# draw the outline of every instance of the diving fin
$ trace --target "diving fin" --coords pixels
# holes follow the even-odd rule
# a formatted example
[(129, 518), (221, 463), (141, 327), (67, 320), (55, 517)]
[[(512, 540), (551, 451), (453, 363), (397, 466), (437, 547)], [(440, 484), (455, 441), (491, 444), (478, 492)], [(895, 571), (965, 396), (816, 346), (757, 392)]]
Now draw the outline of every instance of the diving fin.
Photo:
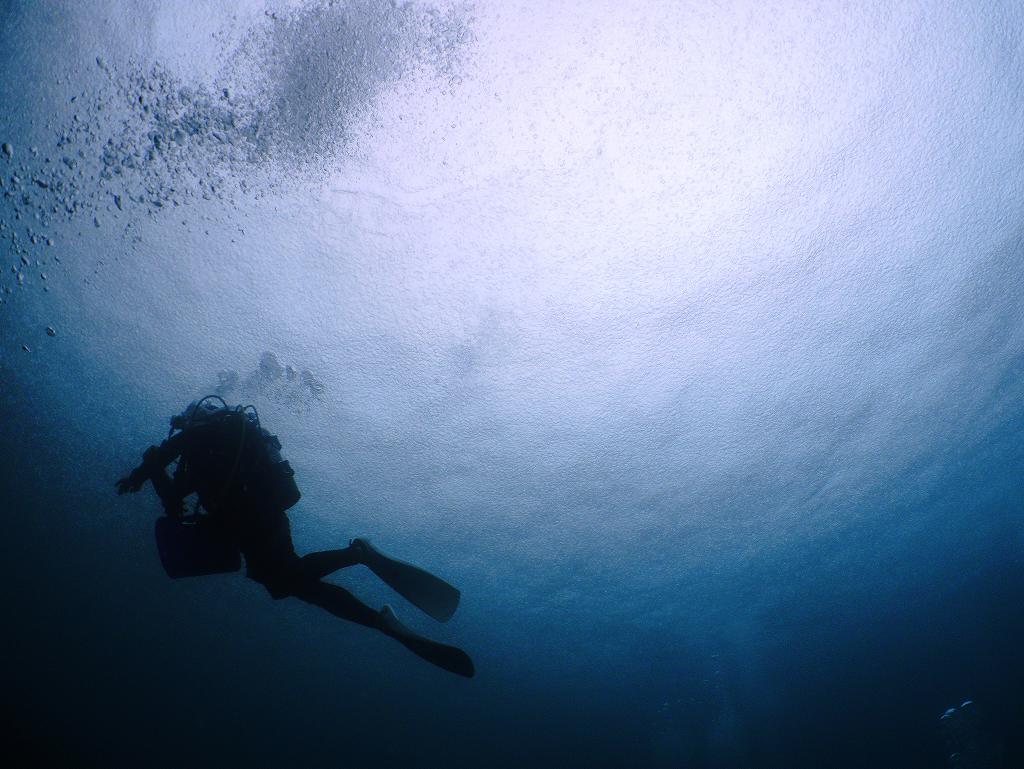
[(445, 581), (420, 568), (388, 556), (375, 549), (367, 539), (355, 538), (349, 543), (360, 551), (360, 562), (365, 565), (384, 582), (414, 605), (436, 620), (444, 622), (451, 618), (458, 606), (460, 598), (460, 591)]
[(388, 635), (394, 638), (419, 657), (445, 670), (467, 678), (472, 678), (475, 674), (475, 667), (469, 656), (461, 649), (428, 639), (415, 633), (399, 621), (391, 607), (386, 604), (380, 612), (382, 630)]

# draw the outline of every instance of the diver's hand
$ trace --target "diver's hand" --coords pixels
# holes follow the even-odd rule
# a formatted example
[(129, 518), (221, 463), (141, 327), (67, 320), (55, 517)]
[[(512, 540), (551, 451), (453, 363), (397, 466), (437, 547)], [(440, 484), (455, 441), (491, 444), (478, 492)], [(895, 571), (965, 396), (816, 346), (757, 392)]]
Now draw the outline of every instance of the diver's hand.
[(146, 479), (145, 475), (141, 467), (135, 469), (127, 476), (116, 481), (117, 494), (121, 495), (125, 493), (136, 493), (141, 489)]

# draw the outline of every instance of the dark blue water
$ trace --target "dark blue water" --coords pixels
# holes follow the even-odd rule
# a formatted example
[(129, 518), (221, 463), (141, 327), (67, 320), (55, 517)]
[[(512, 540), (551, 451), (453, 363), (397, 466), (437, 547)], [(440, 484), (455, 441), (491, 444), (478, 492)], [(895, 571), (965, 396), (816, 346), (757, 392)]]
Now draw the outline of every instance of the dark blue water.
[[(1024, 767), (1024, 579), (1022, 511), (1024, 318), (1022, 15), (1012, 3), (968, 7), (837, 4), (818, 9), (734, 4), (379, 4), (367, 2), (136, 4), (102, 0), (82, 4), (0, 2), (0, 481), (5, 514), (4, 731), (26, 766), (593, 767)], [(359, 566), (330, 577), (376, 608), (388, 602), (414, 630), (469, 651), (478, 671), (469, 681), (430, 666), (390, 639), (291, 598), (277, 601), (243, 573), (171, 581), (160, 567), (152, 530), (161, 506), (152, 491), (117, 497), (113, 487), (188, 401), (212, 392), (256, 406), (295, 469), (304, 498), (288, 512), (298, 553), (339, 547), (358, 535), (457, 584), (464, 597), (451, 623), (436, 624)]]

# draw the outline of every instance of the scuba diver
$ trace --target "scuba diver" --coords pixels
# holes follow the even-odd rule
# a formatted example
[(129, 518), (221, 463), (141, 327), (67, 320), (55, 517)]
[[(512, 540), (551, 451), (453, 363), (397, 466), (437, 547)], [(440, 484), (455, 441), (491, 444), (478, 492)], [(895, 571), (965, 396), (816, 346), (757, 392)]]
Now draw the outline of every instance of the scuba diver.
[[(331, 572), (362, 563), (405, 598), (439, 622), (450, 618), (459, 604), (460, 592), (443, 580), (419, 568), (382, 554), (367, 539), (353, 538), (348, 547), (298, 556), (294, 550), (286, 511), (301, 498), (289, 463), (281, 458), (279, 440), (261, 426), (254, 406), (229, 407), (221, 397), (212, 395), (191, 403), (182, 414), (172, 417), (170, 434), (160, 445), (147, 448), (140, 465), (115, 484), (119, 494), (138, 492), (147, 480), (151, 482), (167, 514), (157, 520), (156, 532), (161, 561), (171, 578), (234, 571), (240, 568), (240, 553), (245, 556), (247, 576), (263, 584), (275, 599), (293, 596), (324, 609), (338, 617), (379, 630), (432, 664), (464, 677), (474, 676), (473, 662), (463, 650), (422, 637), (401, 623), (389, 605), (376, 612), (342, 587), (322, 580)], [(185, 515), (184, 499), (194, 493), (199, 497), (192, 515)], [(169, 477), (165, 468), (177, 459), (174, 475)]]

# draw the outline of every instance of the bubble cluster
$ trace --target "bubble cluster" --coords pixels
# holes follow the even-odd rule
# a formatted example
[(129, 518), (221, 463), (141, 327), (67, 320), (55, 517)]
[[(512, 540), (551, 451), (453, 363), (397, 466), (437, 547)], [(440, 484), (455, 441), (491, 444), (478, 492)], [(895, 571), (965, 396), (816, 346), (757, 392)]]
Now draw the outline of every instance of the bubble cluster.
[(0, 208), (0, 240), (5, 241), (10, 259), (9, 268), (0, 275), (0, 304), (6, 303), (14, 291), (38, 284), (47, 292), (48, 266), (60, 264), (60, 256), (54, 251), (57, 241), (50, 229), (54, 217), (71, 214), (78, 209), (72, 202), (78, 187), (78, 179), (63, 172), (74, 167), (74, 159), (64, 158), (57, 162), (48, 155), (40, 157), (39, 149), (33, 146), (22, 160), (11, 142), (4, 142), (0, 151), (0, 194), (3, 204)]
[(44, 267), (60, 262), (51, 228), (59, 221), (83, 220), (100, 229), (117, 220), (128, 232), (134, 215), (157, 216), (198, 199), (234, 202), (238, 195), (257, 197), (296, 183), (315, 183), (345, 153), (351, 129), (381, 90), (409, 73), (426, 67), (443, 77), (453, 77), (457, 60), (469, 37), (466, 14), (459, 9), (441, 13), (416, 6), (358, 0), (350, 3), (315, 2), (287, 11), (267, 13), (223, 59), (220, 74), (206, 85), (189, 84), (163, 64), (130, 62), (118, 66), (96, 56), (101, 85), (71, 97), (52, 145), (42, 152), (34, 146), (27, 153), (10, 141), (0, 142), (0, 236), (14, 260), (7, 280), (0, 282), (0, 302), (20, 288), (46, 282)]
[(263, 398), (301, 412), (323, 397), (326, 390), (324, 383), (307, 368), (298, 368), (291, 364), (282, 365), (278, 358), (273, 352), (267, 351), (261, 356), (258, 366), (242, 377), (236, 370), (223, 370), (218, 373), (218, 384), (212, 391), (223, 398)]

